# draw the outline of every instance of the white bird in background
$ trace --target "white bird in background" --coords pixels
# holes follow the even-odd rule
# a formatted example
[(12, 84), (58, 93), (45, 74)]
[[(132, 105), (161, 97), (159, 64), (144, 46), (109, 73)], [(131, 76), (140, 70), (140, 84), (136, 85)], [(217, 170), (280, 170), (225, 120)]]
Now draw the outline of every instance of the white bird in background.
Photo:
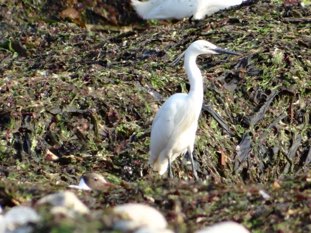
[(144, 19), (180, 19), (193, 16), (193, 20), (200, 20), (207, 16), (211, 15), (216, 12), (233, 6), (240, 5), (244, 0), (151, 0), (143, 2), (136, 0), (131, 0), (131, 4), (135, 9), (138, 15)]
[(177, 59), (179, 59), (184, 55), (184, 65), (190, 84), (190, 89), (189, 93), (178, 93), (171, 96), (162, 106), (157, 113), (153, 122), (151, 133), (150, 154), (149, 163), (155, 171), (157, 171), (161, 175), (163, 175), (169, 167), (169, 176), (172, 177), (171, 164), (179, 155), (188, 153), (191, 159), (193, 174), (196, 179), (198, 178), (197, 173), (194, 166), (193, 155), (195, 136), (198, 124), (198, 120), (201, 110), (203, 102), (203, 78), (201, 72), (196, 63), (196, 60), (199, 55), (206, 54), (219, 54), (223, 53), (237, 55), (237, 53), (217, 47), (216, 45), (204, 40), (197, 40), (190, 45), (185, 52), (180, 55)]

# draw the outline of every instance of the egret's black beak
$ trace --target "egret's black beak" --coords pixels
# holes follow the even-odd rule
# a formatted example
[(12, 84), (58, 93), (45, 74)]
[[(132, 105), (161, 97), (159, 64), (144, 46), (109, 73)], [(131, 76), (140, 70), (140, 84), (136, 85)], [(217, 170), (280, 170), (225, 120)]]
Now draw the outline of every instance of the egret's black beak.
[(218, 54), (225, 54), (236, 55), (240, 55), (240, 54), (233, 51), (232, 51), (225, 49), (223, 49), (218, 47), (214, 49), (210, 49), (212, 50)]

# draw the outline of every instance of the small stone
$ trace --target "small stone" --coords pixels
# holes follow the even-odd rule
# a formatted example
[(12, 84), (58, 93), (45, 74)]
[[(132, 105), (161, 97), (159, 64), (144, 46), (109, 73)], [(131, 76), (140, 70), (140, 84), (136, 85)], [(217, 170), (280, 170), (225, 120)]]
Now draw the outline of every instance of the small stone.
[(74, 217), (76, 213), (77, 214), (87, 214), (90, 212), (88, 208), (79, 200), (75, 194), (69, 191), (62, 191), (60, 192), (48, 195), (40, 199), (38, 202), (39, 205), (44, 204), (49, 204), (53, 206), (55, 206), (50, 210), (54, 214), (61, 214), (65, 215), (69, 217)]
[(2, 232), (13, 232), (11, 231), (17, 232), (17, 228), (19, 232), (31, 232), (32, 228), (32, 227), (26, 225), (29, 223), (36, 223), (40, 221), (40, 217), (35, 210), (30, 207), (22, 206), (17, 206), (12, 208), (4, 215), (0, 221), (2, 227), (0, 227), (0, 233), (2, 229), (2, 228), (6, 230)]
[(0, 217), (0, 233), (5, 233), (5, 227), (6, 229), (4, 218), (1, 214)]
[(160, 229), (162, 230), (147, 227), (144, 227), (140, 228), (133, 233), (175, 233), (171, 230), (167, 229)]
[[(149, 229), (155, 230), (151, 232), (157, 232), (155, 231), (161, 232), (167, 228), (167, 222), (163, 215), (157, 210), (154, 208), (144, 204), (128, 203), (130, 204), (125, 204), (117, 206), (112, 210), (115, 216), (114, 223), (114, 228), (118, 230), (125, 231), (134, 230), (143, 228), (151, 230)], [(147, 231), (141, 231), (144, 232), (149, 232)]]
[(195, 232), (196, 233), (250, 233), (244, 226), (238, 223), (231, 221), (225, 221), (227, 222), (223, 222), (215, 224), (211, 226)]

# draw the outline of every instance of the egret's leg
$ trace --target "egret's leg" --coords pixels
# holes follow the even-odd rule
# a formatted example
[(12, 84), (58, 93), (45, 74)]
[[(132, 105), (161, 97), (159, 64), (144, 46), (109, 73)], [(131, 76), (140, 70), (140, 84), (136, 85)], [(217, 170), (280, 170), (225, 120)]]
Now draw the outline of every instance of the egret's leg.
[(199, 178), (196, 170), (195, 167), (193, 156), (192, 150), (189, 150), (188, 148), (188, 153), (190, 156), (190, 157), (192, 168), (193, 175), (196, 180), (200, 179)]
[(192, 23), (193, 19), (193, 15), (188, 18), (188, 23)]
[(173, 174), (172, 169), (170, 156), (168, 156), (168, 176), (169, 178), (173, 178)]

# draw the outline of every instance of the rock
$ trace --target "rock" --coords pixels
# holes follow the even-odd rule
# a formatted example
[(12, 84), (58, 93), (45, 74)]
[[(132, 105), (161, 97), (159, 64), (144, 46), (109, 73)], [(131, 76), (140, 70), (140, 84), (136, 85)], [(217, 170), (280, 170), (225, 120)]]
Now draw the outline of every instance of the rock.
[(40, 200), (36, 203), (40, 205), (45, 204), (49, 204), (53, 206), (51, 210), (52, 215), (53, 214), (62, 214), (69, 217), (73, 217), (77, 214), (87, 214), (90, 212), (88, 208), (77, 198), (75, 194), (69, 191), (62, 191), (57, 193), (51, 194), (40, 199)]
[(22, 206), (16, 206), (9, 210), (4, 216), (0, 216), (0, 233), (26, 233), (31, 232), (33, 227), (28, 225), (30, 223), (36, 223), (40, 221), (40, 217), (35, 210), (30, 207)]
[(231, 221), (225, 221), (227, 222), (223, 222), (215, 224), (211, 226), (195, 232), (196, 233), (250, 233), (244, 226), (238, 223)]
[(5, 227), (6, 229), (5, 224), (4, 218), (1, 214), (0, 216), (0, 233), (5, 233)]
[(127, 231), (132, 230), (136, 230), (140, 229), (142, 231), (139, 233), (146, 232), (165, 232), (167, 226), (167, 222), (163, 215), (157, 210), (152, 207), (143, 204), (139, 204), (129, 203), (130, 204), (125, 204), (117, 206), (113, 210), (114, 218), (114, 222), (113, 226), (116, 230)]
[(160, 229), (162, 230), (147, 227), (144, 227), (140, 228), (133, 233), (175, 233), (171, 230), (167, 229)]

